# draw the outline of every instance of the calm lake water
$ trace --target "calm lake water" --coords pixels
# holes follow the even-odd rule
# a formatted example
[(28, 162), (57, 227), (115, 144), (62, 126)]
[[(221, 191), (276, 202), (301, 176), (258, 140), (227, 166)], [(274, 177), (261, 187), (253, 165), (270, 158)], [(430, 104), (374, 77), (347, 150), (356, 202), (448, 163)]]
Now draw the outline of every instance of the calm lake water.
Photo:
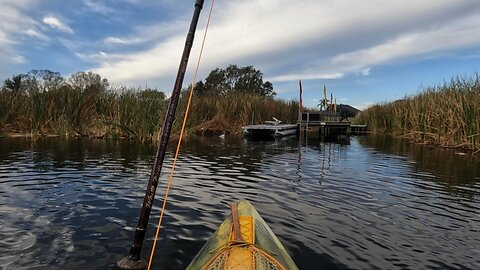
[[(184, 145), (175, 176), (154, 263), (160, 269), (183, 269), (229, 212), (227, 203), (244, 198), (250, 200), (280, 239), (300, 269), (480, 269), (480, 157), (457, 155), (455, 151), (417, 146), (384, 137), (353, 137), (346, 144), (324, 143), (309, 137), (308, 143), (296, 141), (248, 142), (228, 137), (224, 140), (217, 138), (190, 139)], [(121, 141), (91, 140), (70, 140), (51, 138), (33, 142), (23, 139), (0, 139), (0, 269), (114, 269), (115, 262), (128, 253), (151, 167), (155, 146)], [(160, 200), (164, 193), (166, 177), (163, 173), (143, 254), (146, 259), (152, 244), (154, 223), (158, 221)], [(166, 159), (167, 167), (171, 165), (172, 148)]]

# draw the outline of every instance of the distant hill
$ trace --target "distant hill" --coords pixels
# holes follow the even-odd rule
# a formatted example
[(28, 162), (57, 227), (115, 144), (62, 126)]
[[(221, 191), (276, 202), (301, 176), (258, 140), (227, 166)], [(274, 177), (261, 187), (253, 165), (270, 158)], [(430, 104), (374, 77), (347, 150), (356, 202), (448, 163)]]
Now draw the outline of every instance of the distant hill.
[(355, 117), (360, 110), (357, 109), (349, 105), (345, 104), (339, 104), (341, 105), (337, 105), (337, 112), (341, 114), (342, 116), (349, 117)]

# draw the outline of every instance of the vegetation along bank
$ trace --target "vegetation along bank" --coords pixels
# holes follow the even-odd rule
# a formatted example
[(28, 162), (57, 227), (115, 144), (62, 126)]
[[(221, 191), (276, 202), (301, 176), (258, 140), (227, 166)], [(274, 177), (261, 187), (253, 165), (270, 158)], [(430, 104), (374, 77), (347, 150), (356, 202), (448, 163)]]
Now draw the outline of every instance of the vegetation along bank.
[[(33, 137), (45, 135), (82, 136), (109, 138), (125, 138), (143, 140), (158, 139), (169, 100), (165, 93), (156, 89), (136, 89), (123, 86), (112, 87), (107, 79), (91, 72), (78, 72), (65, 79), (59, 73), (46, 70), (33, 70), (25, 74), (19, 74), (5, 80), (0, 90), (0, 132), (5, 136), (13, 134), (26, 134)], [(196, 82), (195, 96), (189, 115), (187, 134), (219, 134), (224, 132), (237, 133), (242, 125), (252, 123), (261, 123), (274, 117), (281, 119), (285, 122), (293, 122), (297, 119), (298, 102), (275, 99), (275, 92), (271, 83), (263, 80), (263, 73), (251, 66), (241, 67), (232, 64), (226, 68), (213, 70), (204, 81)], [(188, 96), (189, 87), (182, 92), (173, 131), (179, 133)]]
[(387, 133), (406, 138), (417, 143), (434, 144), (449, 147), (457, 147), (479, 151), (480, 147), (480, 75), (476, 74), (473, 78), (462, 78), (458, 77), (441, 85), (429, 87), (417, 95), (407, 97), (401, 100), (372, 106), (359, 114), (359, 121), (367, 125), (370, 131), (377, 133)]

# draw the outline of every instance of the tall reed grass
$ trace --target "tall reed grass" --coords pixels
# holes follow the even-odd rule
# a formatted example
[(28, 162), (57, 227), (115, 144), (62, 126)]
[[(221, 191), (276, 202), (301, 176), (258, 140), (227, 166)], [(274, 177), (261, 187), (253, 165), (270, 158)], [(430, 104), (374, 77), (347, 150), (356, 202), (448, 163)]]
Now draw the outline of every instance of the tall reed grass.
[[(4, 88), (0, 91), (0, 131), (37, 135), (55, 135), (125, 138), (144, 140), (158, 139), (162, 126), (165, 112), (168, 105), (168, 100), (162, 92), (121, 87), (107, 89), (92, 87), (81, 89), (64, 84), (56, 88), (41, 92), (37, 89), (29, 89), (21, 91)], [(239, 132), (241, 126), (251, 123), (261, 123), (274, 117), (282, 120), (286, 123), (293, 122), (297, 119), (298, 102), (292, 101), (277, 100), (256, 95), (241, 93), (232, 93), (222, 96), (205, 95), (194, 97), (188, 121), (187, 134), (196, 133), (201, 133), (205, 130), (224, 131), (233, 133)], [(173, 131), (179, 133), (186, 105), (188, 92), (184, 91), (178, 108)]]
[[(188, 119), (188, 130), (198, 133), (202, 133), (202, 129), (213, 131), (226, 131), (232, 133), (240, 132), (240, 127), (249, 124), (258, 124), (275, 117), (281, 120), (285, 123), (292, 123), (296, 121), (298, 116), (298, 102), (293, 100), (288, 101), (239, 92), (234, 92), (219, 96), (206, 95), (194, 97), (190, 113)], [(180, 111), (184, 111), (187, 98), (185, 95), (180, 104)]]
[(451, 147), (460, 147), (475, 150), (480, 149), (480, 77), (478, 73), (472, 78), (462, 78), (458, 77), (441, 85), (430, 87), (416, 95), (392, 102), (374, 105), (360, 113), (359, 120), (368, 126), (369, 130), (378, 133), (389, 133), (407, 138), (417, 143), (434, 144)]

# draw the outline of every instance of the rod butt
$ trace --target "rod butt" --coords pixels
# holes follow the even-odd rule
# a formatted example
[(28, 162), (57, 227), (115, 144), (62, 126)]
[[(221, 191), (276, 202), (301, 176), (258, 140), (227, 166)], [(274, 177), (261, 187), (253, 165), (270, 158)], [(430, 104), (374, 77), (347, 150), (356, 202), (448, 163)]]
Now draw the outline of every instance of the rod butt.
[(131, 258), (128, 256), (127, 256), (118, 261), (117, 264), (117, 269), (120, 270), (145, 270), (147, 267), (147, 263), (145, 260), (141, 259), (135, 260)]

